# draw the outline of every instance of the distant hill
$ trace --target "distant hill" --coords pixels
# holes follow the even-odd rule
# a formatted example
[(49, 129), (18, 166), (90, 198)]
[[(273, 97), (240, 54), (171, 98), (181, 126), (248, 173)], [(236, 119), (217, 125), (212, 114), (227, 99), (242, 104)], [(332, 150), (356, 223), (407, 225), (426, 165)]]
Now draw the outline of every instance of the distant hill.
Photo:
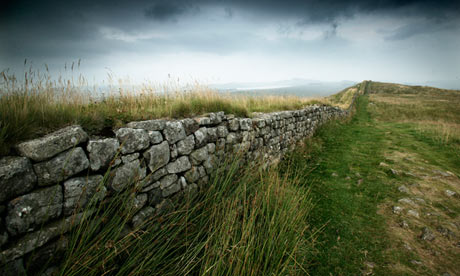
[(458, 90), (445, 89), (428, 86), (412, 85), (408, 85), (392, 83), (378, 82), (372, 81), (368, 87), (367, 92), (370, 93), (375, 93), (398, 94), (426, 94), (435, 95), (440, 93), (453, 92)]
[(290, 95), (302, 97), (310, 97), (329, 96), (348, 87), (355, 85), (358, 82), (351, 81), (325, 82), (313, 80), (297, 79), (293, 79), (284, 81), (268, 82), (240, 83), (235, 82), (233, 83), (209, 85), (209, 86), (222, 92), (226, 92), (245, 95), (261, 96), (270, 95)]

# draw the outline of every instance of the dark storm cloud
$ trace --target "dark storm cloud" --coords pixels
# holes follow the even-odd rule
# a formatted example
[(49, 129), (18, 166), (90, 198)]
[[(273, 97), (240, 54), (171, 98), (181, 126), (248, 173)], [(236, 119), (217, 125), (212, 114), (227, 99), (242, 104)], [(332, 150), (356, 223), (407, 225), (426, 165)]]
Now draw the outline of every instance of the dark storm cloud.
[[(167, 6), (164, 10), (160, 8), (158, 15), (166, 18), (169, 16), (176, 16), (179, 10), (182, 14), (187, 9), (193, 9), (194, 7), (223, 6), (226, 12), (230, 11), (232, 16), (234, 9), (240, 9), (249, 11), (255, 14), (267, 15), (277, 17), (297, 17), (302, 23), (315, 23), (334, 22), (341, 18), (348, 18), (360, 13), (397, 13), (403, 15), (409, 15), (427, 18), (435, 18), (442, 21), (452, 19), (453, 16), (460, 16), (460, 2), (449, 0), (381, 0), (377, 1), (359, 0), (285, 0), (281, 1), (277, 0), (254, 0), (250, 1), (244, 0), (225, 1), (221, 0), (198, 0), (192, 1), (183, 0), (172, 2), (171, 6)], [(163, 4), (159, 3), (152, 6)]]
[[(274, 39), (270, 41), (257, 33), (258, 29), (244, 29), (248, 27), (276, 24), (287, 18), (288, 23), (279, 27), (279, 33), (288, 36), (297, 32), (305, 25), (316, 24), (326, 24), (322, 38), (329, 43), (344, 44), (336, 43), (345, 20), (364, 14), (372, 16), (387, 15), (398, 19), (413, 18), (417, 19), (390, 30), (384, 26), (385, 31), (383, 35), (387, 41), (404, 40), (423, 33), (433, 33), (458, 27), (460, 15), (460, 1), (438, 0), (379, 0), (375, 1), (355, 0), (236, 0), (232, 1), (216, 0), (134, 0), (130, 1), (114, 0), (9, 0), (0, 4), (0, 58), (16, 59), (32, 58), (57, 59), (109, 57), (114, 52), (152, 54), (158, 54), (179, 49), (185, 51), (197, 51), (221, 54), (256, 51), (272, 55), (277, 50), (281, 52), (295, 52), (305, 48), (307, 42), (293, 38)], [(165, 38), (151, 37), (144, 38), (142, 35), (152, 30), (165, 35)], [(109, 32), (120, 33), (110, 36), (103, 32), (104, 28)], [(123, 36), (141, 37), (131, 40), (127, 39), (123, 40)], [(213, 21), (202, 20), (211, 17)], [(249, 21), (241, 17), (251, 17)], [(186, 22), (178, 28), (178, 23)], [(316, 51), (312, 45), (310, 52)]]
[(163, 21), (173, 19), (173, 20), (178, 16), (184, 13), (185, 9), (186, 11), (185, 4), (181, 6), (173, 3), (167, 2), (159, 2), (161, 3), (157, 3), (150, 7), (145, 10), (145, 16), (148, 18), (155, 20)]

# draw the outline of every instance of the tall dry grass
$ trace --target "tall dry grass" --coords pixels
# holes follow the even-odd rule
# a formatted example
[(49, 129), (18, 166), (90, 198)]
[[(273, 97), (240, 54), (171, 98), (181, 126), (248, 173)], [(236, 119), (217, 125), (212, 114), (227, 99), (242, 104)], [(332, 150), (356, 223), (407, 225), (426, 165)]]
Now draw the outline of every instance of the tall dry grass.
[(211, 179), (210, 185), (202, 187), (198, 194), (186, 194), (174, 200), (175, 209), (159, 214), (136, 229), (130, 227), (130, 219), (136, 211), (131, 206), (133, 191), (127, 191), (116, 195), (99, 207), (88, 205), (85, 210), (92, 214), (70, 234), (67, 249), (57, 275), (233, 275), (307, 275), (313, 249), (313, 234), (309, 227), (308, 218), (313, 205), (311, 201), (308, 188), (300, 184), (297, 175), (303, 172), (288, 167), (282, 175), (276, 167), (264, 169), (256, 163), (250, 167), (241, 165), (239, 158), (224, 162)]
[(409, 123), (414, 124), (417, 130), (421, 134), (431, 136), (433, 139), (442, 144), (456, 143), (460, 145), (460, 91), (454, 90), (437, 89), (432, 87), (408, 86), (392, 84), (378, 83), (372, 82), (370, 90), (374, 92), (370, 97), (371, 104), (369, 110), (375, 114), (375, 118), (382, 121)]
[(107, 129), (120, 126), (129, 121), (142, 120), (157, 118), (178, 118), (198, 115), (210, 112), (222, 111), (239, 116), (249, 116), (253, 112), (266, 112), (298, 109), (314, 103), (330, 103), (325, 99), (302, 98), (291, 96), (275, 96), (257, 97), (227, 94), (221, 93), (197, 82), (182, 84), (178, 81), (173, 80), (157, 85), (150, 83), (139, 85), (132, 85), (124, 79), (118, 79), (112, 74), (108, 74), (107, 86), (102, 90), (96, 86), (90, 86), (84, 76), (78, 73), (79, 63), (74, 63), (66, 69), (66, 78), (61, 75), (56, 78), (51, 75), (47, 67), (42, 71), (29, 67), (21, 80), (7, 70), (0, 72), (0, 155), (11, 154), (12, 146), (20, 141), (33, 138), (42, 135), (71, 124), (81, 124), (86, 131), (92, 134), (97, 134)]

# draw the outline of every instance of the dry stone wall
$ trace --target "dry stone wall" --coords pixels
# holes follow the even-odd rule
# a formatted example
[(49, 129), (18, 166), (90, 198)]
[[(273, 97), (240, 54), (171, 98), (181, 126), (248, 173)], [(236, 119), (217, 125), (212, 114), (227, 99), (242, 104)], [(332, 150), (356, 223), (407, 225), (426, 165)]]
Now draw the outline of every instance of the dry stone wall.
[[(178, 194), (195, 190), (206, 184), (220, 157), (229, 152), (239, 151), (249, 158), (261, 157), (270, 160), (278, 159), (299, 141), (312, 135), (318, 126), (328, 120), (349, 115), (350, 111), (328, 106), (313, 106), (300, 110), (259, 114), (253, 118), (239, 118), (219, 112), (200, 117), (177, 120), (153, 120), (132, 122), (114, 132), (114, 137), (91, 137), (79, 126), (70, 126), (40, 138), (17, 144), (18, 156), (0, 157), (0, 266), (19, 271), (26, 261), (29, 268), (41, 262), (53, 252), (66, 247), (61, 236), (78, 223), (82, 215), (77, 211), (86, 205), (92, 197), (101, 200), (110, 194), (115, 194), (131, 188), (135, 185), (138, 192), (133, 203), (139, 211), (132, 219), (132, 225), (136, 227), (149, 217), (154, 215), (170, 204), (170, 198)], [(103, 181), (104, 175), (111, 168), (108, 181)]]

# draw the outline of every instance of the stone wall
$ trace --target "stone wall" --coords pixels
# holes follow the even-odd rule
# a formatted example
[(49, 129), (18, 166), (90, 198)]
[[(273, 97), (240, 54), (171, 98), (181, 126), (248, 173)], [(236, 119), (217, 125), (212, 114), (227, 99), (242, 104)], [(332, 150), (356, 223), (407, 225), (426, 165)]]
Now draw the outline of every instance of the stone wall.
[[(42, 262), (55, 251), (66, 246), (61, 236), (70, 230), (82, 217), (78, 210), (85, 207), (91, 197), (101, 201), (108, 195), (118, 193), (137, 185), (137, 192), (134, 203), (139, 212), (132, 218), (132, 227), (140, 225), (142, 221), (158, 212), (163, 206), (169, 204), (172, 196), (199, 188), (207, 183), (210, 175), (220, 157), (225, 153), (239, 151), (249, 158), (261, 157), (270, 160), (278, 159), (299, 141), (312, 135), (317, 126), (330, 119), (349, 115), (350, 111), (328, 106), (313, 106), (300, 110), (258, 114), (252, 118), (239, 118), (219, 112), (202, 117), (177, 120), (151, 120), (128, 123), (125, 127), (115, 130), (113, 137), (91, 137), (79, 126), (70, 126), (40, 138), (17, 144), (18, 156), (0, 157), (0, 266), (20, 271), (26, 261), (29, 266)], [(103, 181), (105, 173), (111, 168), (108, 181)]]

